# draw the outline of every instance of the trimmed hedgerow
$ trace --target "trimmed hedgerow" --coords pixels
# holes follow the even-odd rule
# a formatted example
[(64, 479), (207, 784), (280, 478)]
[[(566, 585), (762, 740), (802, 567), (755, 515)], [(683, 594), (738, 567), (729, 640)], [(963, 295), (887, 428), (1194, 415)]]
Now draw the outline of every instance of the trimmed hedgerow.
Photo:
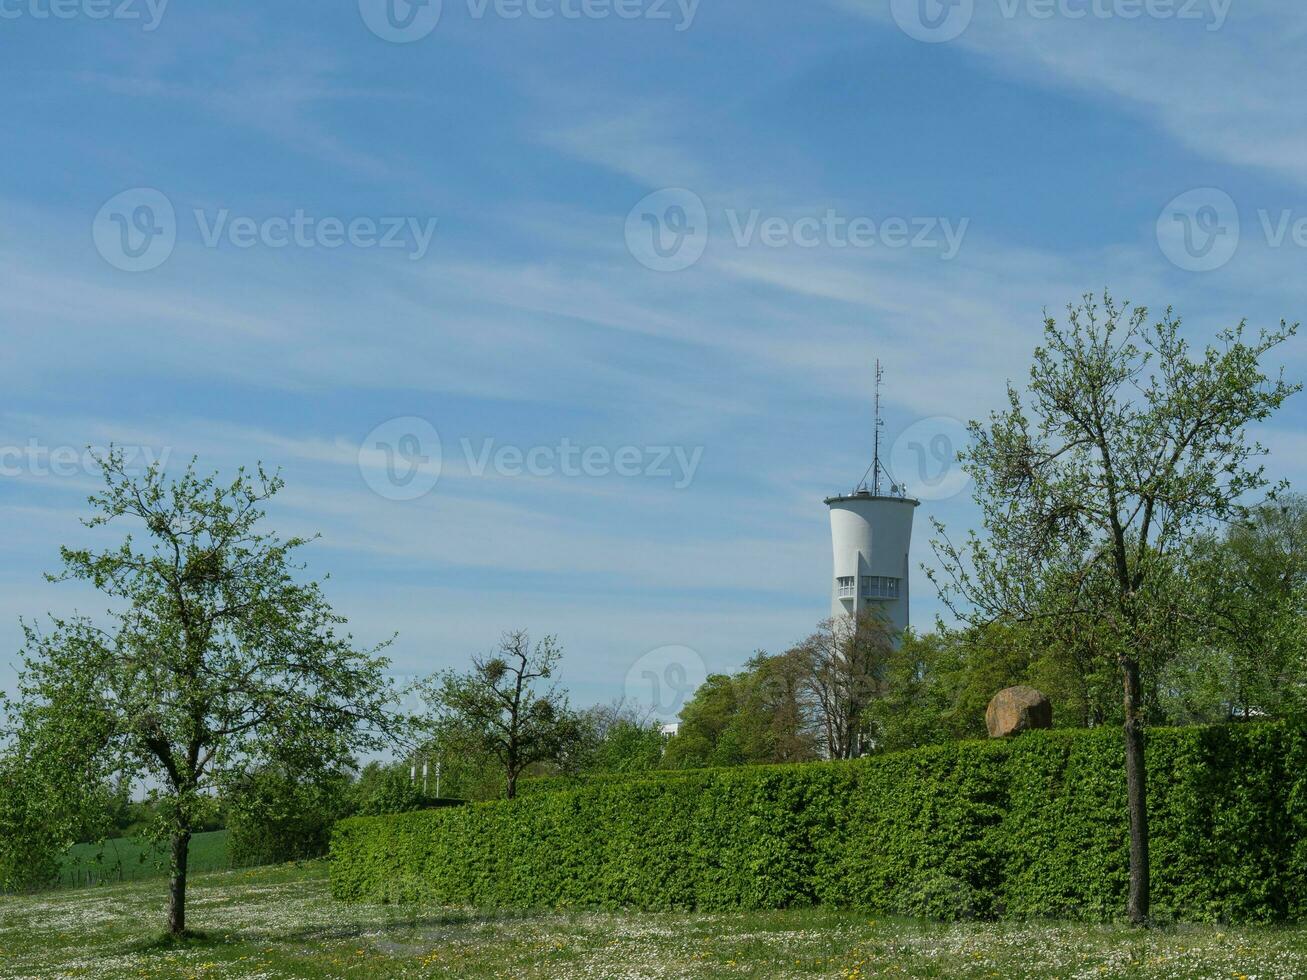
[(585, 775), (553, 775), (525, 777), (518, 781), (516, 794), (519, 798), (524, 796), (573, 790), (610, 783), (620, 783), (625, 784), (640, 780), (650, 780), (675, 779), (689, 772), (695, 772), (703, 770), (659, 769), (634, 772), (604, 772)]
[[(346, 900), (421, 901), (500, 908), (759, 909), (821, 904), (930, 917), (1057, 917), (1106, 921), (1123, 913), (1128, 878), (1122, 740), (1118, 731), (1033, 732), (1007, 741), (955, 743), (849, 762), (690, 771), (622, 781), (599, 781), (576, 788), (448, 810), (351, 819), (338, 823), (331, 847), (333, 892)], [(1303, 918), (1307, 900), (1307, 736), (1299, 729), (1277, 724), (1152, 730), (1147, 738), (1154, 908), (1159, 917), (1199, 921), (1277, 921)]]

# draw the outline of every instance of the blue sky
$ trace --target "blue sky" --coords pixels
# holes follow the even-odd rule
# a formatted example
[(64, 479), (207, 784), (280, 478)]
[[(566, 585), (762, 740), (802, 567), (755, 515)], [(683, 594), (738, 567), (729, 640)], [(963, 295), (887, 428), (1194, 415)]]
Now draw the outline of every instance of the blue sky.
[[(1254, 327), (1301, 318), (1306, 296), (1307, 114), (1302, 56), (1307, 9), (1264, 0), (921, 0), (684, 0), (445, 1), (439, 8), (364, 1), (197, 4), (186, 0), (2, 0), (0, 50), (5, 150), (0, 156), (0, 469), (0, 687), (12, 688), (20, 616), (101, 608), (94, 595), (41, 581), (62, 544), (90, 540), (77, 523), (93, 483), (75, 453), (110, 441), (221, 471), (258, 460), (281, 468), (289, 484), (271, 517), (286, 532), (322, 531), (307, 558), (363, 641), (400, 633), (392, 654), (402, 675), (461, 665), (512, 626), (559, 634), (567, 653), (564, 681), (581, 703), (650, 696), (642, 673), (674, 661), (721, 671), (801, 638), (829, 608), (827, 494), (851, 488), (869, 461), (872, 361), (886, 367), (885, 439), (908, 487), (922, 495), (913, 558), (929, 563), (928, 517), (962, 528), (974, 517), (963, 486), (933, 467), (931, 452), (999, 403), (1008, 377), (1023, 378), (1043, 316), (1090, 290), (1182, 312), (1196, 341), (1246, 316)], [(1271, 474), (1307, 485), (1306, 401), (1298, 397), (1264, 432)], [(940, 610), (923, 573), (913, 573), (914, 621), (924, 627)], [(1301, 338), (1281, 352), (1290, 378), (1302, 380), (1307, 353)]]

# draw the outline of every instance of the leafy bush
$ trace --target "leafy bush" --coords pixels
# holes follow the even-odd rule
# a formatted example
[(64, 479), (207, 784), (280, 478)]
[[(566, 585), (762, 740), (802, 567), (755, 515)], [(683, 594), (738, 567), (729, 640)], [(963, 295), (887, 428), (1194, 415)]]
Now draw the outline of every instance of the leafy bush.
[(406, 812), (421, 809), (425, 803), (420, 784), (412, 779), (408, 768), (400, 764), (388, 765), (373, 762), (365, 766), (350, 791), (349, 810), (353, 813), (366, 816), (373, 816)]
[[(332, 840), (333, 893), (347, 900), (432, 900), (450, 904), (513, 908), (756, 909), (821, 904), (941, 918), (1053, 916), (1102, 921), (1122, 914), (1128, 873), (1122, 737), (1116, 730), (1033, 732), (1008, 741), (953, 743), (848, 762), (690, 771), (633, 780), (593, 780), (570, 789), (447, 810), (341, 821)], [(1271, 921), (1302, 918), (1307, 904), (1307, 737), (1301, 729), (1269, 724), (1151, 731), (1148, 750), (1155, 911), (1161, 917), (1202, 921)]]
[(81, 836), (93, 836), (102, 831), (109, 795), (103, 786), (96, 784), (86, 786), (75, 781), (76, 773), (57, 759), (25, 751), (30, 747), (21, 745), (0, 751), (0, 892), (28, 892), (50, 886), (59, 879), (59, 855)]
[(318, 781), (299, 780), (280, 767), (268, 767), (250, 776), (228, 799), (227, 823), (230, 834), (228, 841), (230, 860), (233, 866), (260, 865), (315, 858), (326, 854), (335, 821), (346, 814), (348, 779), (344, 774)]
[(58, 858), (64, 843), (59, 834), (42, 823), (40, 806), (36, 805), (17, 775), (0, 761), (0, 781), (4, 782), (0, 794), (0, 893), (15, 891), (33, 891), (48, 886), (58, 879), (59, 869)]

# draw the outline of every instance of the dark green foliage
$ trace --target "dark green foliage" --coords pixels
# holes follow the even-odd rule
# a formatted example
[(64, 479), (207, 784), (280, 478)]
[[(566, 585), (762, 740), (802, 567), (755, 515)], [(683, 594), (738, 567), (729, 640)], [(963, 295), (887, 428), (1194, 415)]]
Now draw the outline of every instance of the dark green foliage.
[[(962, 742), (844, 762), (671, 772), (635, 779), (594, 779), (551, 793), (546, 780), (520, 798), (449, 810), (341, 821), (331, 842), (333, 891), (346, 900), (433, 900), (448, 904), (509, 908), (759, 909), (821, 904), (938, 918), (1048, 916), (1103, 921), (1123, 914), (1128, 874), (1122, 736), (1114, 729), (1037, 732), (1001, 742)], [(1161, 918), (1201, 921), (1276, 921), (1303, 917), (1307, 903), (1307, 734), (1283, 723), (1155, 730), (1149, 734), (1150, 813), (1155, 831), (1152, 864), (1156, 913)]]
[(617, 708), (596, 706), (580, 713), (583, 737), (576, 751), (574, 764), (568, 768), (584, 775), (607, 773), (632, 775), (657, 769), (661, 764), (667, 739), (656, 722), (644, 720), (634, 712)]
[(1198, 643), (1173, 676), (1172, 715), (1183, 713), (1203, 720), (1222, 721), (1232, 717), (1290, 717), (1303, 715), (1307, 675), (1307, 527), (1307, 495), (1286, 494), (1249, 512), (1246, 520), (1224, 527), (1222, 535), (1206, 534), (1194, 542), (1187, 559), (1187, 578), (1204, 612), (1198, 628)]
[(775, 657), (759, 650), (736, 675), (711, 674), (680, 711), (680, 731), (666, 743), (666, 750), (659, 763), (662, 768), (681, 769), (808, 761), (817, 758), (817, 735), (804, 714), (805, 684), (812, 671), (811, 651), (799, 647)]
[(354, 814), (369, 816), (407, 812), (423, 808), (424, 801), (420, 783), (415, 781), (408, 767), (401, 764), (389, 765), (373, 762), (363, 768), (349, 792), (348, 811)]
[(230, 834), (228, 846), (232, 863), (237, 866), (269, 864), (320, 857), (327, 853), (333, 823), (348, 812), (349, 776), (343, 772), (319, 779), (302, 780), (280, 767), (268, 767), (247, 777), (229, 797), (227, 823)]
[(55, 797), (48, 786), (23, 767), (21, 759), (0, 754), (0, 892), (39, 890), (58, 879), (58, 856), (72, 834), (50, 819), (50, 804)]

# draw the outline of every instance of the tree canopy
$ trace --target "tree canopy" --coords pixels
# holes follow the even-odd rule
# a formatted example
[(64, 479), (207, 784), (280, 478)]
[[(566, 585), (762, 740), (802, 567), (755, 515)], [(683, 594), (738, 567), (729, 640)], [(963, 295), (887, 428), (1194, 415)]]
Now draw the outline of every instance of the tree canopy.
[(95, 513), (83, 524), (95, 531), (125, 527), (118, 545), (61, 549), (63, 569), (51, 581), (87, 581), (113, 604), (102, 617), (52, 617), (44, 626), (24, 623), (26, 639), (18, 697), (9, 712), (22, 744), (33, 746), (29, 758), (72, 773), (87, 786), (103, 785), (113, 776), (142, 782), (158, 800), (156, 833), (170, 842), (172, 876), (168, 920), (170, 932), (184, 932), (187, 855), (190, 835), (214, 809), (220, 793), (272, 762), (302, 774), (337, 771), (356, 753), (385, 747), (401, 728), (380, 648), (359, 649), (316, 582), (305, 580), (293, 558), (307, 540), (263, 530), (264, 506), (284, 485), (276, 474), (240, 470), (230, 482), (197, 474), (193, 463), (172, 480), (155, 464), (142, 475), (129, 474), (122, 453), (112, 449), (101, 462), (105, 488), (88, 499)]
[(1115, 661), (1123, 675), (1127, 781), (1131, 823), (1130, 917), (1140, 923), (1149, 916), (1148, 845), (1143, 729), (1145, 722), (1144, 669), (1155, 670), (1184, 644), (1179, 631), (1190, 621), (1191, 594), (1174, 571), (1186, 547), (1215, 523), (1240, 520), (1268, 485), (1260, 458), (1266, 451), (1249, 433), (1249, 427), (1270, 417), (1298, 387), (1264, 372), (1262, 358), (1297, 330), (1285, 323), (1248, 341), (1244, 323), (1219, 333), (1216, 343), (1195, 354), (1171, 309), (1150, 325), (1147, 311), (1104, 297), (1101, 305), (1090, 296), (1068, 310), (1065, 324), (1047, 316), (1024, 391), (1009, 383), (1007, 407), (970, 426), (971, 444), (960, 455), (981, 512), (981, 527), (956, 546), (937, 521), (934, 545), (942, 571), (932, 574), (946, 603), (963, 621), (982, 625), (1006, 620), (1046, 625), (1063, 639)]

